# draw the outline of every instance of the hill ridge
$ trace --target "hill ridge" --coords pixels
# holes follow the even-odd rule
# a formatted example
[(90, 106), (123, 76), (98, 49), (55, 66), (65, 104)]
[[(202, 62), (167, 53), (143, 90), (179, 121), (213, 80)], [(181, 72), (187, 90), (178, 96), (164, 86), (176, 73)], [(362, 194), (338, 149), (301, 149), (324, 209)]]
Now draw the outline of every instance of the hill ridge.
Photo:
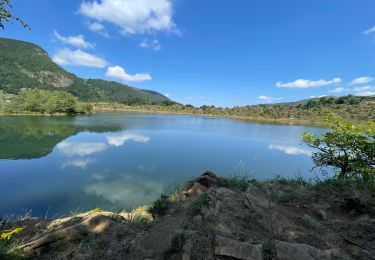
[(50, 90), (63, 90), (72, 94), (85, 101), (100, 102), (115, 102), (127, 104), (135, 103), (139, 104), (158, 103), (170, 101), (167, 97), (154, 90), (141, 89), (117, 82), (100, 79), (84, 79), (79, 77), (72, 73), (67, 71), (52, 61), (46, 50), (34, 43), (18, 40), (0, 37), (0, 90), (12, 94), (16, 94), (23, 88), (34, 88)]

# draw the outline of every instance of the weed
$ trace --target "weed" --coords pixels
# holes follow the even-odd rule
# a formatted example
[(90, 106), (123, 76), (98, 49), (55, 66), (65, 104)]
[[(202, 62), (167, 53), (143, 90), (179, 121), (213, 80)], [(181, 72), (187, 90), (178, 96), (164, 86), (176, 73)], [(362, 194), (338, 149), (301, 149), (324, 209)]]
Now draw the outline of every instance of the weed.
[(96, 208), (91, 211), (95, 213), (99, 213), (103, 212), (103, 209), (99, 207)]
[(201, 212), (202, 208), (208, 204), (208, 197), (206, 193), (199, 195), (192, 203), (191, 206), (191, 212), (193, 216), (195, 216), (199, 214)]
[(23, 228), (17, 228), (9, 232), (3, 233), (0, 235), (0, 240), (8, 241), (12, 239), (13, 236), (18, 234), (22, 232)]
[(151, 222), (153, 218), (152, 217), (150, 214), (149, 209), (150, 211), (149, 207), (145, 206), (143, 206), (132, 210), (127, 220), (129, 225), (133, 227), (138, 228), (146, 226)]
[(178, 229), (172, 236), (170, 242), (170, 246), (172, 250), (177, 250), (175, 251), (181, 250), (184, 244), (185, 238), (185, 230), (181, 229)]
[(230, 175), (231, 176), (222, 178), (222, 186), (225, 187), (226, 187), (232, 190), (241, 192), (246, 191), (247, 188), (250, 181), (248, 177), (244, 176)]
[(149, 212), (154, 216), (164, 216), (167, 212), (169, 208), (169, 205), (168, 200), (165, 199), (165, 196), (162, 195), (162, 198), (157, 200), (153, 202), (151, 207), (149, 208)]

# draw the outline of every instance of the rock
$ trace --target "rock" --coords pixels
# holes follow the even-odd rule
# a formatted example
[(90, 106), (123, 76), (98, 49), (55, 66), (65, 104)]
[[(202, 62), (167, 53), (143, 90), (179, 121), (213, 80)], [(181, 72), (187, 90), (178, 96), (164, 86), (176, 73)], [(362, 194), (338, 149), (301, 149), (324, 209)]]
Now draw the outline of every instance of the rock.
[(252, 206), (255, 207), (267, 208), (273, 203), (270, 203), (269, 199), (265, 196), (263, 192), (258, 189), (257, 187), (252, 184), (249, 184), (247, 189), (246, 192), (246, 196)]
[(204, 186), (208, 188), (209, 187), (217, 187), (219, 182), (219, 178), (216, 175), (209, 171), (207, 171), (195, 180), (195, 182), (199, 183)]
[(262, 244), (255, 245), (219, 236), (216, 236), (216, 241), (215, 254), (221, 256), (231, 257), (236, 259), (247, 260), (259, 260), (263, 259), (262, 252)]
[(312, 260), (319, 260), (342, 259), (351, 259), (350, 257), (336, 249), (320, 250), (316, 248), (309, 245), (304, 244), (292, 243), (281, 241), (275, 241), (276, 252), (278, 260), (293, 260), (297, 259)]
[(191, 253), (193, 249), (193, 245), (191, 241), (192, 240), (187, 240), (184, 245), (183, 247), (183, 251), (182, 260), (191, 260)]
[(360, 193), (354, 189), (350, 187), (351, 188), (347, 188), (343, 193), (344, 201), (344, 207), (349, 210), (353, 213), (360, 212), (365, 212), (367, 207), (363, 201), (362, 201)]
[(311, 203), (311, 207), (315, 209), (321, 209), (326, 210), (330, 208), (331, 208), (331, 206), (328, 202), (324, 201), (318, 201), (320, 202)]
[(356, 259), (363, 259), (363, 255), (362, 250), (361, 248), (355, 245), (349, 245), (348, 244), (347, 249), (348, 254)]
[(316, 208), (315, 213), (320, 219), (324, 220), (324, 221), (328, 219), (327, 216), (327, 214), (325, 210), (321, 209), (317, 209)]

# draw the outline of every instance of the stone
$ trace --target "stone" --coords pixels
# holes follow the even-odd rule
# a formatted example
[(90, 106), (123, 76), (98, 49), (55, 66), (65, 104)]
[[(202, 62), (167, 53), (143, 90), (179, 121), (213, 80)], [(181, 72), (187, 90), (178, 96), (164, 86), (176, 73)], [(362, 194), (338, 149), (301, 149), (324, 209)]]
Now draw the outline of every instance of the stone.
[(246, 192), (246, 196), (252, 206), (256, 208), (256, 207), (267, 208), (271, 205), (273, 204), (269, 202), (269, 199), (265, 196), (263, 192), (261, 191), (255, 186), (253, 184), (249, 184), (247, 189)]
[(324, 221), (328, 219), (326, 211), (322, 209), (317, 209), (316, 208), (315, 213), (320, 219), (324, 220)]
[(219, 256), (231, 257), (236, 259), (245, 260), (259, 260), (263, 259), (262, 253), (263, 249), (262, 250), (262, 245), (258, 244), (256, 245), (227, 238), (220, 236), (216, 236), (216, 241), (215, 254)]
[(199, 183), (204, 186), (208, 188), (211, 187), (216, 187), (218, 184), (219, 180), (217, 176), (213, 173), (209, 171), (207, 171), (195, 180), (195, 182)]
[(349, 245), (348, 244), (347, 249), (348, 254), (356, 259), (363, 259), (363, 255), (362, 250), (361, 248), (355, 245)]
[(275, 241), (276, 252), (278, 260), (293, 260), (297, 259), (312, 260), (319, 260), (342, 259), (351, 259), (350, 257), (336, 249), (320, 250), (316, 248), (309, 245), (304, 244), (292, 243), (281, 241)]
[(321, 201), (317, 202), (311, 203), (311, 207), (313, 207), (315, 209), (321, 209), (326, 210), (330, 208), (331, 208), (331, 206), (328, 202), (324, 201)]

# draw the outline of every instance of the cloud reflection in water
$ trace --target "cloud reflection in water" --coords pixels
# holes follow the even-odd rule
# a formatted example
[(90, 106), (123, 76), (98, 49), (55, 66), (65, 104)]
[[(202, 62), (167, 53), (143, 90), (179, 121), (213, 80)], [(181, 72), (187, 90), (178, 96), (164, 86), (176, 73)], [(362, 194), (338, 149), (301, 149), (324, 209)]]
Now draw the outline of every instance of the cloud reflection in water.
[(109, 201), (113, 204), (118, 207), (126, 208), (135, 206), (148, 204), (156, 199), (163, 191), (164, 185), (161, 183), (156, 181), (143, 179), (136, 176), (122, 176), (120, 179), (106, 182), (104, 180), (87, 185), (84, 189), (85, 192), (90, 195), (94, 195), (98, 197), (101, 197)]
[(311, 156), (312, 154), (312, 152), (306, 149), (301, 148), (296, 146), (278, 145), (271, 144), (267, 147), (271, 150), (277, 150), (285, 153), (291, 155), (300, 155)]
[(123, 131), (121, 132), (109, 134), (106, 137), (106, 139), (109, 145), (115, 146), (117, 147), (121, 146), (126, 142), (130, 140), (140, 143), (147, 143), (150, 139), (150, 137), (145, 136), (137, 134), (126, 132), (128, 131)]
[(91, 142), (93, 143), (87, 142), (75, 142), (63, 141), (57, 145), (57, 148), (66, 155), (69, 156), (79, 156), (83, 157), (95, 153), (101, 152), (107, 149), (108, 147), (106, 144), (98, 142)]

